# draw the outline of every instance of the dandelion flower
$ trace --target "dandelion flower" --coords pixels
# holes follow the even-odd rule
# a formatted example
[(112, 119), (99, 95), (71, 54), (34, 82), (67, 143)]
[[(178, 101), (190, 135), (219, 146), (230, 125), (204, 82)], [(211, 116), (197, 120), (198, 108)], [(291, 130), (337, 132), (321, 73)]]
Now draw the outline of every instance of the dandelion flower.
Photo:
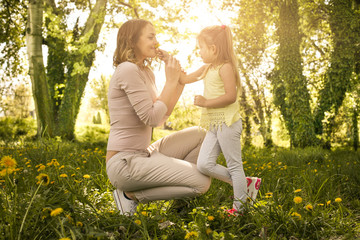
[(16, 159), (14, 159), (9, 156), (5, 156), (1, 158), (1, 166), (4, 166), (6, 168), (10, 168), (12, 169), (16, 167), (17, 163), (15, 160)]
[(330, 200), (326, 202), (326, 204), (327, 206), (331, 204), (331, 200)]
[(198, 232), (192, 231), (190, 232), (188, 232), (185, 237), (185, 239), (189, 239), (193, 237), (196, 238), (198, 237)]
[(320, 206), (324, 206), (325, 205), (321, 203), (317, 204)]
[(67, 238), (61, 238), (58, 240), (70, 240), (72, 239), (65, 237)]
[(206, 231), (207, 236), (208, 235), (212, 233), (212, 232), (211, 228), (207, 228)]
[(292, 200), (297, 204), (298, 204), (302, 202), (302, 198), (300, 197), (296, 197)]
[(313, 210), (313, 206), (310, 204), (309, 204), (305, 206), (306, 210), (311, 211)]
[(297, 213), (298, 212), (293, 212), (291, 215), (291, 216), (296, 217), (299, 219), (301, 219), (301, 214)]
[(56, 216), (62, 213), (63, 211), (63, 209), (61, 208), (57, 208), (53, 210), (52, 210), (50, 214), (52, 217), (55, 216)]
[(83, 223), (79, 221), (77, 223), (76, 221), (76, 226), (81, 227), (83, 227)]
[(67, 174), (63, 173), (65, 174), (61, 174), (60, 177), (64, 178), (68, 177)]
[(209, 216), (206, 218), (210, 221), (213, 221), (214, 220), (214, 216)]
[(45, 170), (46, 166), (42, 164), (39, 164), (38, 166), (38, 170), (36, 171), (40, 171), (38, 172)]
[(37, 184), (41, 184), (45, 186), (49, 184), (50, 180), (49, 176), (46, 174), (42, 173), (40, 174), (35, 178), (38, 180)]
[(142, 211), (141, 213), (143, 216), (147, 216), (147, 212), (146, 211)]
[(301, 192), (303, 190), (301, 189), (297, 189), (293, 192), (296, 193)]
[(339, 203), (343, 200), (341, 198), (337, 198), (336, 197), (335, 202)]
[(86, 174), (82, 177), (88, 179), (90, 178), (90, 175)]
[(136, 223), (134, 224), (140, 225), (141, 224), (141, 220), (138, 219), (134, 221)]
[(272, 198), (273, 194), (272, 192), (267, 192), (269, 193), (265, 193), (265, 198)]

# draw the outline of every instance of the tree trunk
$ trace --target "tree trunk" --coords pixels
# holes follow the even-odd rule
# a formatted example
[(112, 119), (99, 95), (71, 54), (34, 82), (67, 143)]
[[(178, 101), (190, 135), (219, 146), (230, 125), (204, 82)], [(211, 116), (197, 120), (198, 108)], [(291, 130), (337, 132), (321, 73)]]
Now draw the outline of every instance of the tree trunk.
[[(85, 47), (83, 51), (77, 51), (72, 58), (71, 65), (69, 68), (69, 77), (64, 90), (65, 94), (61, 104), (59, 115), (59, 119), (57, 127), (60, 135), (61, 136), (70, 140), (74, 139), (75, 135), (74, 134), (76, 119), (79, 112), (81, 100), (88, 78), (89, 72), (95, 58), (95, 52), (100, 31), (105, 19), (105, 11), (107, 0), (98, 0), (92, 9), (79, 40), (79, 48)], [(84, 71), (80, 71), (79, 69), (84, 69)], [(87, 50), (86, 47), (90, 47)]]
[[(301, 37), (299, 29), (299, 24), (298, 5), (297, 0), (283, 0), (280, 5), (279, 28), (278, 27), (279, 43), (280, 43), (278, 51), (278, 69), (276, 73), (276, 78), (279, 78), (276, 83), (280, 86), (274, 86), (275, 94), (279, 94), (277, 97), (278, 104), (280, 104), (280, 109), (283, 116), (290, 135), (290, 144), (294, 147), (303, 147), (315, 145), (316, 141), (310, 104), (310, 95), (307, 86), (306, 79), (303, 75), (302, 61), (300, 51)], [(284, 91), (281, 93), (277, 91)]]
[(28, 19), (26, 31), (26, 35), (27, 51), (29, 63), (29, 73), (32, 84), (32, 88), (35, 105), (37, 121), (37, 134), (39, 137), (44, 136), (54, 136), (54, 121), (52, 108), (52, 104), (47, 83), (45, 69), (43, 61), (42, 46), (43, 39), (42, 38), (42, 23), (44, 4), (42, 0), (29, 0), (28, 7)]

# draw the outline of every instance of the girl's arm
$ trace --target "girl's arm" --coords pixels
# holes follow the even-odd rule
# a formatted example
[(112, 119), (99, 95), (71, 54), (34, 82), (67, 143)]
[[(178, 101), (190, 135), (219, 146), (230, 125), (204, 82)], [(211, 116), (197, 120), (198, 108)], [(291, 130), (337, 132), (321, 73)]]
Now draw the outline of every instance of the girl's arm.
[(185, 74), (184, 72), (181, 73), (180, 78), (179, 80), (180, 84), (187, 84), (195, 82), (200, 80), (199, 78), (202, 74), (204, 71), (206, 67), (206, 65), (204, 65), (194, 72), (189, 74)]
[(220, 76), (224, 84), (224, 86), (225, 94), (216, 98), (212, 99), (207, 99), (200, 95), (195, 96), (194, 103), (194, 105), (202, 107), (211, 108), (219, 108), (224, 107), (233, 103), (236, 101), (237, 94), (236, 83), (236, 78), (231, 65), (232, 64), (226, 63), (219, 69)]

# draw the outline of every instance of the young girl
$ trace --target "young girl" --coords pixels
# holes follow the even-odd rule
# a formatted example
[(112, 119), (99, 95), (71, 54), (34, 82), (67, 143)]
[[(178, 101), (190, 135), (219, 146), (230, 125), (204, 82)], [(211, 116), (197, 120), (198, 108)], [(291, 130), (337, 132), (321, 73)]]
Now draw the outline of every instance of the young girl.
[[(202, 108), (202, 112), (200, 122), (200, 126), (208, 130), (200, 150), (197, 165), (198, 170), (204, 174), (231, 184), (233, 187), (234, 194), (233, 211), (241, 211), (243, 203), (247, 200), (247, 183), (242, 164), (240, 139), (242, 130), (242, 121), (240, 116), (238, 98), (241, 87), (239, 74), (237, 70), (237, 61), (233, 49), (232, 37), (230, 28), (224, 25), (220, 26), (211, 26), (206, 28), (201, 31), (197, 38), (200, 51), (200, 55), (205, 65), (193, 73), (181, 76), (180, 83), (191, 83), (203, 79), (204, 81), (204, 96), (196, 95), (194, 99), (194, 104)], [(216, 163), (216, 161), (221, 151), (224, 155), (227, 164), (227, 168)], [(248, 183), (255, 184), (258, 190), (259, 184), (258, 179), (249, 178)], [(257, 195), (251, 194), (253, 198)]]

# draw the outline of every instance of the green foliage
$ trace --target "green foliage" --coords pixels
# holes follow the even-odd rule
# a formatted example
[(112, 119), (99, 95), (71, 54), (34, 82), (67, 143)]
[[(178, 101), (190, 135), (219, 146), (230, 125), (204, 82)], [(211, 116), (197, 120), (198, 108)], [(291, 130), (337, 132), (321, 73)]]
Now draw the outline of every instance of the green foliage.
[(0, 118), (0, 141), (6, 142), (10, 142), (18, 140), (25, 137), (30, 137), (35, 135), (36, 131), (36, 121), (31, 118), (26, 118), (28, 119), (21, 118), (7, 117), (5, 118)]
[(199, 125), (200, 117), (200, 109), (192, 104), (191, 105), (189, 101), (184, 100), (184, 102), (179, 101), (176, 105), (174, 109), (167, 122), (171, 128), (175, 130), (179, 130), (192, 126), (197, 126)]
[[(258, 197), (254, 205), (246, 205), (243, 215), (236, 216), (224, 211), (232, 205), (232, 189), (230, 185), (214, 179), (210, 189), (206, 194), (196, 198), (173, 201), (156, 201), (139, 205), (137, 213), (130, 217), (118, 215), (112, 196), (112, 187), (107, 177), (105, 165), (105, 146), (97, 147), (88, 143), (49, 140), (43, 140), (34, 142), (26, 142), (21, 145), (2, 145), (0, 153), (0, 223), (1, 239), (58, 239), (67, 237), (71, 239), (229, 239), (305, 239), (336, 238), (355, 239), (360, 236), (358, 221), (359, 217), (360, 177), (357, 170), (360, 163), (360, 155), (345, 149), (330, 151), (318, 148), (295, 149), (291, 150), (278, 148), (268, 149), (245, 148), (243, 152), (244, 169), (247, 176), (262, 177), (262, 183)], [(221, 155), (217, 161), (221, 164), (225, 164), (225, 159)], [(294, 197), (301, 197), (301, 203), (294, 203)]]
[[(346, 92), (349, 90), (352, 74), (354, 70), (356, 53), (360, 42), (359, 31), (360, 25), (359, 16), (359, 6), (356, 6), (352, 0), (340, 1), (342, 0), (332, 0), (329, 5), (329, 22), (332, 34), (333, 48), (331, 53), (330, 64), (325, 76), (324, 88), (320, 92), (320, 97), (318, 106), (315, 111), (315, 124), (317, 134), (323, 134), (323, 121), (325, 117), (325, 112), (332, 111), (335, 115), (343, 102)], [(327, 137), (332, 134), (332, 125), (331, 121), (324, 124), (328, 126)]]

